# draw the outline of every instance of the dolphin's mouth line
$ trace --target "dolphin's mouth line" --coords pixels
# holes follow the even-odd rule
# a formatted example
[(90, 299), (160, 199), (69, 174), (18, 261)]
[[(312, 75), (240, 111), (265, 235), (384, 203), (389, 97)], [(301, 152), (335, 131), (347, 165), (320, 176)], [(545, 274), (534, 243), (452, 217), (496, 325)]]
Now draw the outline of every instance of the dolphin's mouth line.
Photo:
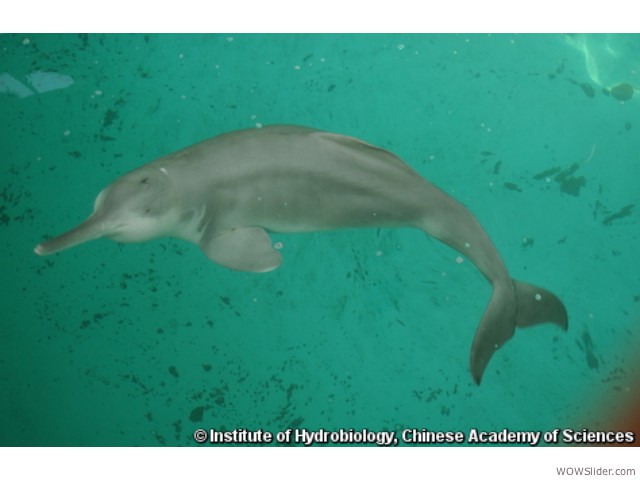
[(128, 224), (124, 223), (117, 224), (113, 226), (107, 226), (106, 222), (101, 222), (100, 232), (107, 232), (109, 233), (116, 232), (128, 226)]
[(125, 231), (131, 225), (127, 223), (120, 223), (112, 226), (108, 226), (106, 222), (101, 222), (100, 229), (100, 234), (97, 238), (107, 237), (112, 238)]

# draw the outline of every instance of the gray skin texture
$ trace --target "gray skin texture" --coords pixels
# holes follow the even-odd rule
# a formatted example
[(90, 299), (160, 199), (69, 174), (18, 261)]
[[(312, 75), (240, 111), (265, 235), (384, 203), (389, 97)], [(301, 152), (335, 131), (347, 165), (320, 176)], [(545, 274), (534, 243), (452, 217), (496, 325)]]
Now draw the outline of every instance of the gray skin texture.
[(478, 385), (491, 357), (514, 333), (516, 328), (548, 322), (567, 330), (567, 313), (559, 298), (544, 289), (512, 279), (493, 243), (471, 212), (453, 198), (419, 175), (394, 154), (354, 138), (298, 126), (277, 125), (258, 129), (241, 130), (224, 134), (153, 161), (121, 177), (104, 189), (96, 199), (93, 212), (87, 220), (68, 232), (38, 245), (34, 253), (48, 255), (94, 239), (105, 237), (121, 242), (139, 242), (166, 236), (181, 238), (198, 245), (211, 261), (235, 270), (265, 272), (275, 269), (283, 262), (267, 232), (293, 233), (348, 228), (383, 227), (415, 227), (455, 249), (473, 262), (493, 287), (491, 299), (479, 324), (471, 347), (470, 368), (473, 379)]

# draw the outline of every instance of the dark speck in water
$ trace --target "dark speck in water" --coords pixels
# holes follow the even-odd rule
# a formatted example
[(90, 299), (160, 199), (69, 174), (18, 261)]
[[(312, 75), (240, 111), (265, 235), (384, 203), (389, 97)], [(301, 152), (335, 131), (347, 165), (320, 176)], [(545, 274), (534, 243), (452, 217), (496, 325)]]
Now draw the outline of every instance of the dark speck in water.
[(584, 93), (590, 98), (594, 98), (595, 96), (595, 90), (592, 85), (591, 85), (587, 83), (583, 83), (580, 85)]
[(192, 422), (198, 422), (202, 421), (205, 408), (204, 406), (199, 406), (194, 408), (191, 412), (189, 416), (189, 420)]

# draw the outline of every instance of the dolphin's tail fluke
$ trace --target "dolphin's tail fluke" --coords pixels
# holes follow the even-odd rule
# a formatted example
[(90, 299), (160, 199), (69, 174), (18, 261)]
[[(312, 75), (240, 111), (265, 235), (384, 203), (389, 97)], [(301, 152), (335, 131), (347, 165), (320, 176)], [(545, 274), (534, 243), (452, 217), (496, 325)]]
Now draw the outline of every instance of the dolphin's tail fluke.
[(515, 289), (517, 302), (517, 308), (516, 325), (519, 327), (526, 327), (543, 323), (552, 323), (560, 326), (563, 330), (567, 330), (568, 326), (568, 317), (567, 312), (562, 302), (552, 293), (540, 287), (522, 282), (513, 279), (513, 284)]
[(477, 329), (472, 346), (470, 363), (471, 373), (475, 382), (479, 385), (485, 369), (494, 353), (507, 341), (513, 336), (516, 327), (526, 327), (543, 323), (553, 323), (566, 330), (568, 326), (568, 318), (566, 310), (561, 301), (552, 293), (542, 288), (512, 279), (511, 284), (507, 282), (494, 285), (491, 300)]

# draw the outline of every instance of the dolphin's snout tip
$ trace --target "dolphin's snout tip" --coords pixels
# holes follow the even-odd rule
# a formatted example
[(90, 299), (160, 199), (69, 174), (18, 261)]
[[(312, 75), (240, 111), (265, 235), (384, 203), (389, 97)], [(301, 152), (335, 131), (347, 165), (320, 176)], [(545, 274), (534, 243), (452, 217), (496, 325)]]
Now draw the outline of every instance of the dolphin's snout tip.
[(51, 249), (48, 249), (43, 243), (39, 243), (34, 249), (33, 252), (39, 256), (45, 256), (50, 254), (51, 252), (52, 254)]

